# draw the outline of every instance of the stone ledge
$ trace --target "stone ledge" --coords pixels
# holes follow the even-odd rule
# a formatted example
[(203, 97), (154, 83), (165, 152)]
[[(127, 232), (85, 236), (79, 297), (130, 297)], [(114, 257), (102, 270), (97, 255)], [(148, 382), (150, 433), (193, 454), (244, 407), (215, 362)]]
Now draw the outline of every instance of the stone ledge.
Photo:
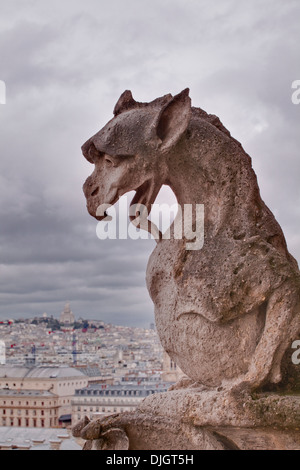
[(300, 395), (280, 395), (273, 393), (251, 395), (244, 391), (235, 392), (206, 390), (184, 389), (153, 395), (145, 399), (135, 411), (116, 414), (90, 422), (86, 419), (77, 425), (73, 432), (87, 441), (84, 449), (129, 450), (300, 450)]

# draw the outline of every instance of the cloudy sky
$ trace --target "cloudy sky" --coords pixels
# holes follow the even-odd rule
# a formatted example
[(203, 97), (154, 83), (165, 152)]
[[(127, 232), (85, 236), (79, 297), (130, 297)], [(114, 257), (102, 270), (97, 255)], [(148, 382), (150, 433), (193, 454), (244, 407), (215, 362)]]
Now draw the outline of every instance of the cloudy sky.
[(145, 272), (148, 257), (155, 245), (154, 240), (99, 240), (96, 235), (97, 222), (88, 215), (81, 186), (93, 167), (82, 157), (80, 148), (83, 142), (102, 127), (112, 116), (112, 110), (120, 94), (130, 88), (138, 101), (149, 101), (168, 92), (175, 94), (189, 86), (192, 104), (218, 116), (251, 156), (264, 200), (275, 214), (285, 233), (290, 251), (300, 262), (300, 236), (299, 133), (300, 107), (291, 102), (291, 83), (300, 77), (299, 49), (300, 39), (299, 18), (300, 0), (254, 0), (246, 3), (239, 0), (81, 0), (0, 0), (0, 80), (6, 81), (7, 103), (0, 106), (0, 319), (35, 316), (43, 314), (58, 316), (68, 300), (76, 317), (95, 318), (123, 325), (148, 326), (153, 320), (153, 308), (145, 286)]

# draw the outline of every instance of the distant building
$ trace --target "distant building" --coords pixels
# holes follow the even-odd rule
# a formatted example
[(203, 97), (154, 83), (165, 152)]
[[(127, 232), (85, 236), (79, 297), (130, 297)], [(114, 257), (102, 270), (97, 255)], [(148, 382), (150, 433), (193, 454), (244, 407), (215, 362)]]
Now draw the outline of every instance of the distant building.
[(82, 447), (72, 435), (71, 431), (64, 429), (29, 427), (6, 426), (4, 427), (0, 426), (0, 450), (82, 450)]
[(114, 383), (114, 379), (111, 373), (103, 371), (104, 370), (101, 371), (97, 365), (83, 365), (79, 366), (76, 366), (78, 370), (80, 370), (83, 374), (87, 376), (89, 385), (103, 383), (112, 385)]
[(0, 341), (0, 365), (5, 365), (6, 361), (6, 349), (5, 342), (1, 340)]
[(75, 322), (75, 318), (73, 313), (70, 308), (70, 304), (68, 303), (66, 303), (64, 309), (61, 313), (60, 318), (60, 324), (64, 326), (72, 326)]
[(184, 374), (174, 361), (172, 360), (168, 354), (164, 351), (163, 356), (163, 365), (162, 380), (166, 382), (177, 382)]
[[(36, 422), (36, 425), (47, 426), (56, 426), (64, 423), (66, 424), (71, 421), (71, 401), (74, 395), (76, 389), (88, 386), (88, 377), (82, 372), (76, 368), (65, 366), (37, 366), (33, 367), (19, 366), (0, 366), (0, 408), (0, 426), (1, 424), (1, 418), (13, 416), (14, 420), (7, 422), (7, 425), (18, 426), (26, 426), (26, 422), (20, 421), (16, 418), (26, 418), (22, 410), (30, 409), (30, 405), (23, 404), (27, 402), (31, 404), (37, 402), (33, 407), (44, 407), (44, 416), (44, 423)], [(52, 417), (57, 419), (50, 424), (50, 412), (47, 421), (45, 411), (54, 408), (58, 411), (55, 415), (51, 411)], [(45, 392), (46, 396), (38, 400), (33, 398), (35, 393), (43, 394)], [(34, 422), (30, 421), (28, 426), (34, 427)], [(33, 419), (34, 415), (27, 416)]]
[(147, 384), (139, 385), (135, 384), (117, 385), (108, 385), (94, 384), (80, 390), (76, 390), (75, 395), (72, 401), (72, 426), (87, 415), (90, 419), (111, 414), (118, 412), (131, 411), (135, 409), (141, 401), (149, 395), (160, 392), (166, 392), (170, 385), (168, 384), (159, 383), (161, 384)]
[(58, 427), (59, 413), (59, 397), (56, 395), (48, 391), (18, 390), (2, 389), (0, 392), (0, 426), (35, 427), (43, 428)]

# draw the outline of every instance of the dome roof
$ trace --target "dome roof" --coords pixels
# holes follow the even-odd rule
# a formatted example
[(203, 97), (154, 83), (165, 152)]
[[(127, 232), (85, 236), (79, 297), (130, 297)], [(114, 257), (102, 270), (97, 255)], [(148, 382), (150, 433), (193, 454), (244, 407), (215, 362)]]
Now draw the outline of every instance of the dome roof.
[(72, 324), (75, 322), (75, 318), (73, 313), (70, 308), (70, 304), (67, 302), (65, 305), (64, 309), (61, 313), (60, 318), (60, 323), (67, 324)]

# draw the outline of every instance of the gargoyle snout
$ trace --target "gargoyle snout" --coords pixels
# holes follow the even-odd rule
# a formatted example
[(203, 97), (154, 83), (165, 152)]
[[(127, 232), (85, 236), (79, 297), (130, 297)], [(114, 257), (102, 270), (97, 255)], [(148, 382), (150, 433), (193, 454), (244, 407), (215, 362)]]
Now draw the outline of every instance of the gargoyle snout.
[(92, 176), (88, 177), (83, 186), (83, 191), (85, 195), (86, 198), (94, 197), (98, 195), (99, 191), (99, 185), (94, 183)]
[(91, 138), (83, 144), (81, 148), (83, 156), (91, 163), (93, 164), (94, 162), (92, 158), (91, 152), (92, 148), (95, 148)]

